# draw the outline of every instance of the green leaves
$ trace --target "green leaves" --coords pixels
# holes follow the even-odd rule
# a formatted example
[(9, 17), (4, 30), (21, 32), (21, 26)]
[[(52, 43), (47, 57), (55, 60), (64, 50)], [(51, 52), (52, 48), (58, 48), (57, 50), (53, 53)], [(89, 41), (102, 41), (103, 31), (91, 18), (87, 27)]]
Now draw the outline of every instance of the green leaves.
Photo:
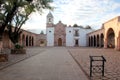
[[(50, 3), (53, 1), (51, 0), (0, 0), (0, 21), (3, 21), (3, 23), (1, 27), (0, 28), (0, 34), (1, 36), (3, 32), (4, 32), (6, 25), (9, 32), (9, 37), (13, 43), (17, 43), (20, 35), (22, 31), (21, 30), (22, 25), (27, 21), (29, 16), (32, 12), (39, 11), (40, 13), (41, 14), (44, 9), (52, 9), (52, 6), (51, 8)], [(14, 27), (14, 28), (12, 27), (13, 25)]]

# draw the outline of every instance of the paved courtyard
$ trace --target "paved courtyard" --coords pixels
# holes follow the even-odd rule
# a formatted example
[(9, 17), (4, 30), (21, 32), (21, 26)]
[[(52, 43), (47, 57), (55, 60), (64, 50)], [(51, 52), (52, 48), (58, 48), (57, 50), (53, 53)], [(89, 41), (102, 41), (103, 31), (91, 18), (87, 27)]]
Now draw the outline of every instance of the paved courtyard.
[[(89, 56), (99, 56), (103, 55), (106, 59), (107, 61), (105, 64), (105, 77), (100, 77), (100, 75), (96, 75), (95, 73), (91, 79), (92, 80), (120, 80), (120, 60), (119, 55), (120, 57), (120, 51), (116, 51), (112, 49), (105, 49), (95, 48), (77, 47), (36, 47), (32, 48), (27, 48), (27, 54), (17, 55), (9, 55), (9, 61), (4, 63), (0, 63), (0, 80), (89, 80), (89, 74), (90, 60)], [(9, 54), (9, 51), (8, 52)]]
[(120, 51), (116, 51), (113, 49), (107, 49), (91, 48), (74, 48), (70, 47), (72, 48), (68, 48), (69, 51), (74, 58), (81, 67), (87, 76), (89, 77), (90, 60), (89, 56), (91, 55), (92, 56), (100, 56), (102, 55), (106, 58), (107, 62), (105, 64), (105, 77), (100, 77), (100, 75), (96, 74), (94, 74), (94, 78), (93, 76), (92, 80), (120, 80)]
[[(52, 47), (50, 48), (43, 48), (43, 50), (40, 48), (33, 48), (27, 49), (28, 55), (28, 53), (31, 54), (35, 53), (36, 55), (26, 58), (18, 62), (7, 67), (0, 70), (0, 80), (88, 80), (88, 79), (84, 73), (82, 71), (78, 65), (74, 60), (65, 47)], [(20, 55), (16, 55), (19, 60), (20, 59), (23, 57), (19, 57), (17, 56), (22, 56)], [(12, 62), (7, 62), (10, 63)]]

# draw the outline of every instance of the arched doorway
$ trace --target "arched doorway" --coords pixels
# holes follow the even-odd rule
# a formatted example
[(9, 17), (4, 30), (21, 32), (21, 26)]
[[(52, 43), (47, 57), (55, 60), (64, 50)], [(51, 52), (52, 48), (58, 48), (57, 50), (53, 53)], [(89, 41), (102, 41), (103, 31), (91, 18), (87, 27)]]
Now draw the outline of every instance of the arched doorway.
[(97, 35), (97, 47), (99, 47), (99, 35)]
[(90, 48), (91, 45), (90, 44), (91, 40), (90, 42), (90, 36), (89, 38), (89, 43), (88, 43)]
[(101, 35), (100, 39), (101, 37), (100, 44), (101, 46), (99, 47), (104, 47), (104, 35), (102, 33)]
[(79, 40), (77, 39), (75, 39), (75, 45), (76, 47), (79, 46)]
[(26, 36), (26, 46), (30, 46), (28, 44), (28, 36)]
[(94, 34), (94, 47), (96, 47), (96, 36)]
[(93, 47), (94, 46), (93, 43), (93, 37), (91, 35), (91, 46)]
[(107, 47), (110, 48), (115, 48), (115, 36), (114, 32), (112, 28), (110, 28), (107, 33)]
[(29, 46), (31, 46), (31, 35), (29, 38)]
[(58, 40), (58, 46), (62, 46), (62, 39), (60, 37)]

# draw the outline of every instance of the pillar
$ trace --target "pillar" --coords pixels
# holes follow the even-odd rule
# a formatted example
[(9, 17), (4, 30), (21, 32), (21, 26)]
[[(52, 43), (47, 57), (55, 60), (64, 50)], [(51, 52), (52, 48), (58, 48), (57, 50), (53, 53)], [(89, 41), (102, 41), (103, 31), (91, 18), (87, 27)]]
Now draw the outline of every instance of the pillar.
[(115, 50), (119, 50), (120, 49), (119, 44), (119, 38), (117, 37), (115, 37)]
[(118, 50), (120, 50), (120, 38), (119, 36), (117, 40), (118, 42)]
[(104, 48), (107, 48), (107, 38), (105, 38), (104, 41)]

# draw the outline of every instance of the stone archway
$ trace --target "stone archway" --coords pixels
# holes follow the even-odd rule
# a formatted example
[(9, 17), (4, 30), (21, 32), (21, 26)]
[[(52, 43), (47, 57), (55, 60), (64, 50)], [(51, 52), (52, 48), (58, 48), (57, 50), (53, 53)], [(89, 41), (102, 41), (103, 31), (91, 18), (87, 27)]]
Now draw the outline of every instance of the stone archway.
[(32, 46), (34, 46), (34, 38), (32, 36)]
[(31, 46), (31, 36), (29, 36), (29, 46)]
[(96, 36), (94, 34), (94, 47), (96, 47)]
[(97, 35), (97, 46), (98, 48), (100, 44), (98, 43), (100, 43), (99, 39), (99, 35)]
[(29, 46), (28, 41), (28, 36), (26, 36), (26, 46)]
[(94, 46), (93, 43), (93, 36), (91, 36), (91, 46), (93, 47)]
[(100, 36), (100, 47), (104, 47), (104, 37), (103, 32)]
[(62, 46), (62, 39), (60, 38), (58, 38), (58, 46)]
[(88, 44), (89, 48), (91, 46), (90, 43), (91, 41), (89, 36), (89, 40), (88, 42), (89, 46)]
[(107, 35), (107, 47), (110, 48), (115, 48), (115, 34), (113, 29), (111, 27), (109, 30), (108, 28)]

